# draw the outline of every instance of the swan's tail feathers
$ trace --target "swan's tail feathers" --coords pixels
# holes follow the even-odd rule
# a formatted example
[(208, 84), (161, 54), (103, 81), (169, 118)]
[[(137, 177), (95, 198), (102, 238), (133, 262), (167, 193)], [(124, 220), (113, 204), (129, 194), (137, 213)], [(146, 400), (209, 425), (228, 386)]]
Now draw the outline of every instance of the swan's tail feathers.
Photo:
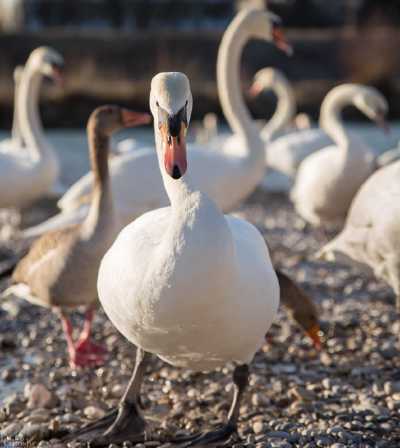
[(59, 230), (67, 227), (81, 223), (85, 218), (87, 211), (87, 207), (82, 207), (71, 212), (60, 213), (37, 225), (26, 229), (21, 232), (21, 237), (23, 241), (31, 241), (49, 231)]
[(378, 168), (380, 168), (387, 165), (392, 163), (400, 159), (400, 146), (397, 147), (386, 151), (383, 154), (379, 155), (376, 159), (376, 164)]

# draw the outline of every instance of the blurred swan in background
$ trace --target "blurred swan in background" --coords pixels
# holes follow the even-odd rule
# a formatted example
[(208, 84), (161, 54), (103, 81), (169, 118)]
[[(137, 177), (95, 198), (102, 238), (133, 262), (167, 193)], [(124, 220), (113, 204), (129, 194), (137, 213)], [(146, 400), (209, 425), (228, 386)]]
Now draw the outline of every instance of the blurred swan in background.
[(355, 266), (384, 280), (392, 287), (396, 295), (398, 311), (400, 308), (400, 160), (380, 169), (367, 179), (360, 189), (352, 202), (344, 228), (339, 235), (326, 245), (319, 253), (319, 257), (331, 262), (341, 262)]
[(380, 126), (384, 126), (384, 119), (388, 109), (387, 102), (383, 95), (374, 88), (356, 84), (343, 84), (331, 90), (325, 98), (321, 107), (320, 120), (321, 128), (331, 137), (335, 144), (324, 148), (306, 157), (299, 167), (294, 186), (291, 193), (291, 198), (295, 205), (297, 212), (308, 222), (317, 226), (327, 223), (333, 223), (344, 220), (352, 199), (361, 185), (372, 173), (377, 167), (375, 153), (356, 135), (347, 131), (343, 125), (340, 114), (344, 106), (352, 104)]
[(38, 99), (43, 77), (47, 76), (57, 81), (61, 76), (61, 68), (63, 64), (63, 59), (59, 53), (48, 47), (40, 47), (31, 53), (22, 73), (18, 90), (17, 109), (18, 117), (17, 121), (23, 143), (21, 149), (13, 144), (12, 151), (0, 147), (0, 208), (12, 207), (21, 208), (29, 204), (33, 201), (45, 195), (50, 193), (58, 178), (59, 172), (59, 164), (53, 149), (44, 135), (38, 111)]
[[(224, 114), (235, 135), (235, 144), (228, 141), (221, 150), (207, 151), (202, 147), (195, 146), (188, 152), (189, 160), (193, 159), (193, 177), (197, 185), (217, 202), (218, 206), (225, 211), (230, 210), (244, 199), (253, 191), (264, 175), (265, 163), (264, 145), (260, 137), (259, 132), (249, 114), (242, 97), (240, 85), (240, 62), (243, 49), (248, 40), (253, 38), (276, 42), (280, 46), (284, 44), (283, 38), (273, 22), (275, 16), (261, 9), (246, 9), (238, 13), (225, 32), (219, 48), (217, 64), (217, 78), (221, 103)], [(145, 148), (140, 150), (127, 153), (111, 160), (110, 167), (115, 205), (122, 227), (146, 211), (164, 206), (168, 203), (162, 182), (157, 172), (157, 159), (153, 148)], [(82, 221), (87, 213), (92, 185), (92, 174), (88, 173), (75, 183), (60, 200), (58, 204), (61, 210), (60, 214), (33, 228), (27, 229), (22, 235), (26, 238), (37, 236), (50, 229), (60, 228)]]

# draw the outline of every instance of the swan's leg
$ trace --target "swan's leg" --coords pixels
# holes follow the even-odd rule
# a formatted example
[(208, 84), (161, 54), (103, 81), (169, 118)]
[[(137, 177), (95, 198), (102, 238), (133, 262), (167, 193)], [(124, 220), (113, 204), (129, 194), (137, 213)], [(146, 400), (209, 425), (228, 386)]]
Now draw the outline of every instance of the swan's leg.
[(249, 371), (248, 365), (244, 364), (236, 367), (233, 373), (234, 391), (234, 395), (231, 407), (228, 416), (227, 422), (221, 427), (209, 432), (201, 433), (190, 437), (177, 438), (175, 442), (187, 442), (180, 446), (186, 447), (201, 446), (226, 441), (230, 436), (236, 432), (237, 428), (237, 422), (239, 415), (240, 405), (243, 393), (248, 383)]
[(94, 307), (89, 307), (85, 314), (85, 319), (83, 329), (75, 345), (77, 351), (88, 355), (92, 354), (100, 357), (106, 353), (106, 348), (101, 345), (94, 343), (91, 339), (91, 334), (92, 324), (95, 312)]
[(144, 375), (145, 368), (149, 355), (138, 348), (136, 354), (136, 361), (135, 368), (126, 390), (119, 404), (118, 409), (112, 411), (104, 417), (65, 437), (62, 441), (64, 442), (75, 441), (90, 442), (90, 446), (107, 446), (112, 443), (121, 443), (128, 441), (139, 443), (145, 440), (145, 431), (146, 422), (140, 414), (138, 405), (138, 401), (140, 390)]

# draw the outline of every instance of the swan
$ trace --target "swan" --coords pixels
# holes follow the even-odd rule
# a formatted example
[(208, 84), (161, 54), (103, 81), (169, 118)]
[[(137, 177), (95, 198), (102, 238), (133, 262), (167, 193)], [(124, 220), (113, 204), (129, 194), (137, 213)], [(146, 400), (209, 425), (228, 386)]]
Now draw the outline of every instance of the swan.
[(335, 144), (324, 148), (306, 157), (300, 165), (291, 194), (296, 210), (306, 221), (318, 227), (324, 223), (342, 222), (346, 215), (352, 199), (360, 186), (372, 173), (376, 168), (376, 154), (354, 134), (349, 134), (344, 128), (340, 115), (340, 111), (345, 105), (352, 104), (380, 126), (383, 122), (388, 109), (386, 99), (374, 88), (356, 84), (342, 84), (332, 90), (326, 97), (321, 107), (320, 125), (323, 130), (331, 137)]
[(14, 148), (20, 149), (24, 147), (23, 139), (21, 134), (18, 117), (18, 92), (23, 70), (23, 66), (20, 65), (15, 67), (13, 74), (14, 86), (14, 91), (13, 116), (12, 123), (11, 138), (6, 138), (0, 142), (0, 152), (9, 152), (14, 150)]
[[(307, 156), (333, 143), (331, 139), (323, 129), (307, 129), (295, 130), (272, 140), (268, 125), (262, 131), (263, 138), (266, 144), (265, 150), (267, 167), (277, 171), (283, 176), (287, 178), (286, 183), (290, 187), (299, 165)], [(286, 126), (289, 121), (293, 119), (295, 112), (295, 102), (294, 93), (290, 84), (286, 77), (281, 73), (279, 73), (279, 81), (280, 89), (286, 94), (286, 101), (282, 103), (282, 107), (286, 114), (282, 113), (282, 118), (281, 123)], [(265, 68), (257, 72), (254, 78), (250, 91), (252, 96), (256, 96), (262, 92), (271, 89), (272, 79), (273, 75), (270, 68)], [(278, 99), (278, 109), (280, 104)]]
[[(90, 341), (90, 332), (97, 294), (96, 289), (97, 272), (102, 257), (115, 238), (117, 225), (113, 210), (107, 163), (109, 138), (112, 132), (144, 122), (148, 122), (148, 114), (142, 115), (114, 106), (104, 106), (95, 110), (90, 116), (87, 129), (89, 142), (91, 163), (95, 181), (90, 210), (85, 220), (79, 225), (45, 234), (34, 243), (26, 256), (17, 264), (12, 275), (13, 284), (4, 292), (2, 296), (14, 295), (25, 299), (35, 304), (55, 309), (59, 311), (66, 339), (71, 367), (75, 368), (101, 363), (103, 349)], [(78, 307), (84, 305), (87, 309), (84, 328), (79, 339), (75, 343), (72, 337), (72, 326), (65, 310)]]
[(191, 165), (197, 161), (186, 157), (185, 137), (192, 109), (192, 99), (188, 77), (178, 72), (156, 74), (151, 83), (150, 108), (154, 118), (154, 128), (159, 169), (171, 206), (154, 210), (143, 215), (123, 229), (101, 262), (98, 279), (99, 298), (107, 315), (120, 332), (137, 347), (136, 367), (117, 411), (72, 435), (72, 440), (82, 440), (104, 444), (135, 440), (144, 436), (145, 421), (139, 413), (138, 400), (146, 362), (151, 352), (172, 365), (201, 371), (215, 369), (231, 362), (236, 364), (233, 375), (235, 389), (233, 402), (227, 423), (217, 430), (187, 439), (185, 446), (213, 443), (226, 439), (236, 430), (241, 398), (248, 382), (249, 371), (248, 366), (260, 345), (277, 312), (279, 301), (279, 285), (264, 239), (257, 229), (246, 221), (223, 214), (215, 202), (197, 186)]
[[(214, 199), (223, 211), (231, 210), (252, 192), (264, 175), (264, 148), (258, 132), (246, 109), (240, 89), (239, 70), (240, 61), (243, 48), (249, 39), (256, 38), (268, 41), (274, 41), (282, 47), (282, 37), (273, 21), (275, 16), (258, 9), (245, 9), (238, 13), (225, 32), (219, 48), (217, 64), (217, 81), (221, 105), (226, 118), (237, 138), (235, 145), (226, 145), (219, 151), (205, 151), (203, 147), (194, 147), (187, 153), (193, 169), (192, 175), (201, 189)], [(122, 226), (146, 211), (167, 205), (168, 199), (156, 170), (157, 160), (153, 149), (145, 148), (141, 150), (127, 153), (111, 161), (110, 168), (116, 209)], [(49, 229), (59, 228), (72, 223), (80, 222), (86, 215), (88, 206), (85, 202), (90, 195), (93, 176), (89, 173), (76, 182), (60, 200), (58, 204), (61, 210), (60, 214), (37, 226), (23, 232), (23, 237), (32, 238)]]
[(33, 51), (29, 57), (22, 74), (18, 91), (18, 100), (17, 105), (18, 119), (22, 137), (25, 145), (21, 151), (14, 147), (15, 151), (4, 150), (0, 149), (0, 208), (12, 207), (21, 208), (49, 192), (58, 177), (59, 170), (58, 161), (53, 150), (44, 137), (37, 113), (37, 102), (43, 75), (59, 80), (60, 74), (60, 68), (63, 62), (62, 57), (55, 51), (47, 47), (42, 47)]
[(344, 228), (339, 235), (323, 247), (317, 256), (328, 261), (341, 262), (360, 268), (368, 274), (374, 273), (376, 277), (384, 280), (392, 287), (396, 295), (397, 308), (400, 309), (400, 178), (400, 160), (376, 171), (372, 176), (365, 181), (352, 202)]

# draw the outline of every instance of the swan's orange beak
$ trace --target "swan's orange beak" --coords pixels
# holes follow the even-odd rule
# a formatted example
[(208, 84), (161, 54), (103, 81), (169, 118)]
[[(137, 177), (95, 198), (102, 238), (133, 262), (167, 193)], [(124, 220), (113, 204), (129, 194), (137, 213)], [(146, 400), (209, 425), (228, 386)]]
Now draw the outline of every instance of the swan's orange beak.
[(150, 123), (151, 121), (151, 115), (147, 113), (140, 113), (127, 109), (123, 108), (122, 110), (121, 108), (121, 113), (122, 123), (124, 127), (132, 127)]
[(305, 332), (312, 341), (314, 346), (317, 350), (321, 350), (322, 346), (321, 340), (320, 336), (321, 332), (319, 325), (314, 325)]
[(386, 122), (385, 113), (383, 112), (377, 112), (375, 116), (374, 121), (378, 127), (382, 129), (385, 134), (389, 134), (390, 132), (390, 128), (387, 121)]
[(248, 91), (248, 93), (251, 98), (255, 98), (256, 97), (261, 93), (263, 89), (263, 85), (259, 82), (256, 80), (255, 80), (250, 87)]
[(284, 35), (282, 28), (279, 25), (273, 24), (272, 34), (272, 38), (276, 46), (284, 52), (289, 56), (293, 56), (293, 49), (291, 45), (289, 43)]
[(62, 67), (54, 64), (52, 66), (52, 70), (51, 77), (53, 81), (56, 85), (60, 87), (64, 87), (65, 83), (65, 80)]
[(164, 160), (164, 165), (167, 173), (174, 179), (179, 179), (184, 175), (187, 169), (186, 140), (186, 125), (181, 121), (177, 128), (175, 127), (175, 131), (172, 131), (171, 127), (166, 123), (162, 124), (160, 128), (162, 137)]

